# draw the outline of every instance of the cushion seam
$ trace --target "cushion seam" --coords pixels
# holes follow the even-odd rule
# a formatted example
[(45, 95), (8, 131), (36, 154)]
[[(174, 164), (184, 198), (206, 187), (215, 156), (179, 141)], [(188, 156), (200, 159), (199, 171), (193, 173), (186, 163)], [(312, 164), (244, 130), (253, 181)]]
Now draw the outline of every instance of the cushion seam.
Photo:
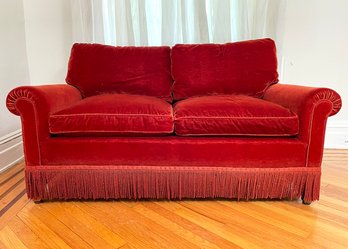
[(295, 119), (299, 118), (297, 116), (283, 117), (267, 117), (269, 116), (261, 117), (238, 117), (230, 116), (232, 117), (224, 116), (211, 116), (207, 117), (203, 116), (194, 116), (176, 117), (175, 115), (175, 118), (176, 120), (181, 119), (267, 119)]
[(203, 133), (189, 133), (185, 134), (183, 133), (179, 133), (175, 132), (176, 135), (183, 136), (215, 136), (213, 135), (220, 136), (228, 135), (231, 136), (259, 136), (272, 137), (276, 137), (280, 136), (283, 137), (294, 136), (298, 134), (299, 133), (291, 134), (260, 134), (244, 133), (246, 134), (240, 133)]
[(83, 133), (88, 132), (99, 133), (103, 132), (104, 133), (114, 133), (118, 132), (119, 133), (127, 132), (132, 133), (138, 133), (142, 132), (147, 133), (168, 133), (168, 132), (172, 133), (175, 130), (171, 129), (170, 131), (169, 130), (161, 131), (155, 130), (157, 131), (148, 131), (144, 130), (140, 131), (136, 131), (132, 130), (133, 131), (125, 130), (126, 131), (118, 130), (113, 131), (107, 130), (79, 130), (61, 131), (52, 131), (50, 128), (50, 133), (57, 134), (75, 133)]
[(82, 113), (79, 113), (75, 114), (55, 114), (50, 116), (50, 118), (70, 117), (75, 116), (112, 116), (140, 116), (149, 117), (147, 116), (156, 117), (172, 117), (172, 115), (170, 114), (158, 114), (160, 115), (152, 114), (115, 114), (107, 113), (103, 114), (99, 113), (88, 113), (86, 114)]

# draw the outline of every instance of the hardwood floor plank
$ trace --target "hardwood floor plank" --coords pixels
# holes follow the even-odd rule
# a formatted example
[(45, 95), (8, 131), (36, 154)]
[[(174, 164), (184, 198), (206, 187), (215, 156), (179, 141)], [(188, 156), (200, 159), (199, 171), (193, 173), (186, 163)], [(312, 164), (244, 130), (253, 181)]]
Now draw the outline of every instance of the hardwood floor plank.
[[(259, 245), (263, 245), (270, 248), (277, 248), (281, 247), (285, 243), (290, 247), (296, 248), (300, 244), (306, 240), (304, 238), (296, 235), (286, 230), (282, 230), (273, 224), (270, 224), (266, 222), (255, 219), (253, 216), (247, 215), (239, 211), (240, 206), (235, 209), (237, 210), (232, 209), (228, 206), (222, 204), (222, 203), (231, 201), (220, 201), (219, 203), (215, 203), (212, 205), (200, 203), (189, 206), (182, 204), (187, 207), (209, 218), (219, 222), (224, 223), (232, 232), (238, 231), (243, 236), (248, 237), (249, 240), (254, 242)], [(280, 242), (274, 240), (272, 234), (276, 234)], [(233, 205), (242, 205), (250, 203), (237, 203), (233, 202)], [(269, 233), (265, 234), (264, 232), (266, 229)], [(217, 209), (221, 211), (217, 212), (211, 210), (216, 210)]]
[(214, 233), (221, 237), (233, 243), (235, 248), (262, 248), (261, 245), (258, 245), (251, 241), (246, 237), (242, 234), (237, 231), (232, 231), (234, 232), (229, 231), (224, 223), (218, 222), (190, 209), (186, 208), (182, 208), (175, 211), (175, 213), (192, 222), (208, 230), (214, 231)]
[(127, 244), (124, 245), (119, 248), (121, 249), (138, 249), (136, 247), (132, 246), (131, 245), (127, 243)]
[[(326, 220), (330, 222), (336, 226), (344, 227), (344, 228), (348, 229), (348, 213), (344, 212), (346, 211), (341, 211), (335, 208), (325, 205), (322, 204), (325, 204), (321, 202), (317, 204), (316, 208), (318, 211), (318, 213), (317, 214), (321, 216), (319, 217), (325, 217), (325, 221)], [(338, 216), (339, 218), (339, 219), (337, 218)]]
[[(126, 243), (122, 240), (114, 233), (97, 221), (96, 220), (92, 221), (93, 218), (86, 216), (88, 215), (83, 216), (80, 214), (78, 209), (74, 206), (72, 202), (64, 203), (54, 202), (42, 203), (42, 208), (46, 209), (49, 212), (57, 219), (69, 228), (86, 241), (90, 245), (95, 248), (118, 248)], [(69, 208), (64, 208), (69, 205)], [(102, 236), (106, 234), (106, 237)]]
[(3, 244), (6, 248), (21, 249), (25, 249), (27, 248), (22, 242), (11, 229), (7, 226), (5, 226), (0, 232), (0, 239)]
[(45, 203), (39, 204), (41, 205), (36, 205), (31, 202), (30, 204), (32, 207), (30, 210), (30, 214), (34, 215), (34, 216), (42, 222), (46, 224), (48, 228), (55, 232), (59, 237), (63, 239), (65, 243), (66, 243), (72, 248), (94, 248), (88, 244), (84, 239), (79, 236), (73, 231), (66, 226), (61, 222), (54, 216), (44, 208), (42, 207), (46, 204)]
[(194, 243), (198, 248), (219, 248), (219, 247), (213, 244), (196, 234), (186, 229), (174, 222), (149, 208), (147, 208), (146, 202), (143, 204), (139, 204), (133, 207), (132, 209), (134, 210), (141, 215), (142, 215), (150, 219), (163, 227), (168, 230), (168, 232), (175, 234), (175, 235), (183, 238)]
[(136, 220), (137, 220), (140, 226), (144, 229), (156, 231), (156, 237), (155, 235), (156, 240), (164, 246), (166, 245), (168, 240), (175, 241), (175, 246), (181, 248), (199, 248), (198, 246), (191, 242), (179, 237), (165, 229), (164, 227), (148, 218), (142, 214), (136, 212), (132, 209), (130, 209), (123, 203), (125, 202), (120, 202), (119, 205), (115, 206), (116, 205), (110, 205), (115, 211), (113, 212), (119, 212), (119, 214), (123, 213), (126, 214), (127, 219)]
[(320, 198), (320, 203), (324, 205), (335, 207), (337, 209), (346, 212), (348, 212), (348, 202), (343, 201), (336, 198), (333, 198), (329, 196), (325, 195), (321, 195)]
[[(325, 195), (330, 197), (335, 198), (342, 201), (348, 202), (348, 193), (346, 189), (342, 189), (342, 188), (333, 184), (329, 184), (323, 187), (322, 187), (320, 191), (321, 195)], [(325, 180), (324, 181), (325, 183)]]
[[(49, 248), (56, 249), (54, 248), (60, 249), (71, 248), (68, 244), (67, 245), (61, 237), (55, 232), (48, 228), (48, 226), (44, 223), (47, 223), (40, 220), (35, 216), (31, 214), (30, 210), (30, 206), (26, 206), (23, 210), (18, 213), (17, 215), (29, 229), (33, 231), (44, 243), (48, 245)], [(29, 201), (28, 205), (31, 203)]]
[[(208, 241), (214, 244), (220, 248), (233, 248), (234, 244), (227, 240), (217, 235), (212, 231), (210, 231), (196, 224), (191, 222), (180, 216), (174, 213), (173, 211), (183, 207), (178, 205), (178, 208), (173, 209), (174, 205), (171, 205), (172, 202), (164, 201), (162, 202), (156, 202), (158, 203), (152, 202), (146, 203), (146, 207), (174, 222), (190, 232), (194, 233)], [(165, 202), (169, 205), (164, 205)], [(161, 206), (166, 206), (165, 208)]]
[[(275, 226), (279, 229), (285, 231), (287, 231), (295, 235), (299, 236), (303, 238), (307, 237), (309, 233), (306, 229), (294, 226), (288, 223), (288, 219), (285, 217), (275, 217), (273, 213), (271, 212), (259, 212), (258, 210), (254, 210), (249, 203), (246, 203), (246, 205), (240, 205), (236, 206), (234, 203), (230, 202), (223, 202), (223, 205), (225, 205), (246, 215), (253, 218), (253, 219), (258, 220), (264, 223), (268, 223), (270, 225)], [(254, 202), (250, 202), (251, 205)]]
[[(325, 178), (323, 179), (327, 179), (327, 177), (334, 178), (335, 178), (340, 181), (344, 182), (347, 177), (348, 177), (348, 173), (346, 169), (347, 168), (343, 168), (338, 165), (329, 165), (328, 168), (323, 168), (321, 172), (325, 174)], [(346, 164), (347, 166), (348, 164), (348, 163)]]
[[(98, 203), (90, 202), (85, 202), (80, 204), (83, 205), (83, 210), (91, 215), (100, 221), (118, 234), (124, 239), (128, 241), (131, 246), (138, 248), (178, 248), (174, 242), (164, 238), (166, 238), (167, 233), (162, 234), (160, 235), (158, 230), (156, 230), (157, 227), (148, 226), (150, 222), (144, 225), (148, 218), (141, 216), (137, 218), (130, 216), (119, 209), (118, 208), (122, 202), (96, 202)], [(114, 204), (115, 208), (113, 206)]]
[(14, 186), (19, 182), (22, 180), (24, 180), (24, 171), (21, 171), (16, 174), (12, 176), (8, 180), (3, 182), (0, 186), (0, 199), (4, 198), (1, 196), (6, 195), (6, 191), (7, 192)]
[(4, 244), (3, 243), (0, 239), (0, 249), (8, 249), (8, 247)]
[(16, 215), (29, 201), (25, 193), (22, 192), (17, 196), (20, 197), (17, 201), (16, 198), (13, 200), (16, 200), (15, 203), (14, 202), (12, 206), (11, 203), (11, 202), (7, 204), (7, 206), (11, 206), (5, 211), (6, 208), (0, 211), (1, 216), (0, 217), (0, 229), (2, 229), (12, 218), (16, 216)]
[(334, 176), (335, 177), (329, 176), (331, 175), (326, 175), (325, 179), (323, 179), (322, 183), (325, 184), (331, 185), (335, 185), (335, 187), (339, 187), (340, 188), (344, 191), (348, 193), (348, 187), (346, 181), (347, 178)]
[(22, 181), (17, 185), (7, 194), (0, 200), (0, 218), (6, 211), (7, 213), (8, 208), (12, 207), (15, 203), (17, 201), (24, 195), (25, 195), (25, 183), (26, 182)]
[[(341, 244), (334, 242), (330, 236), (331, 232), (325, 228), (324, 229), (321, 225), (321, 229), (317, 229), (318, 225), (318, 213), (314, 214), (311, 212), (303, 212), (299, 214), (300, 210), (296, 208), (291, 209), (289, 204), (287, 204), (285, 209), (284, 207), (285, 205), (279, 205), (279, 202), (253, 202), (256, 210), (263, 212), (265, 208), (275, 215), (279, 215), (283, 216), (288, 217), (288, 222), (295, 226), (304, 227), (309, 231), (309, 234), (301, 243), (309, 242), (311, 244), (307, 244), (308, 248), (312, 245), (316, 245), (316, 248), (321, 248), (323, 244), (327, 245), (331, 244), (334, 248), (345, 248)], [(315, 236), (313, 235), (317, 235), (320, 239), (320, 243), (317, 243), (318, 238), (315, 243), (307, 238)], [(280, 233), (275, 231), (276, 235)], [(305, 209), (301, 210), (304, 211)], [(300, 246), (300, 244), (297, 245)]]
[(10, 228), (22, 242), (26, 247), (31, 248), (50, 249), (50, 247), (35, 234), (29, 227), (25, 225), (21, 219), (16, 216), (12, 218), (8, 224)]

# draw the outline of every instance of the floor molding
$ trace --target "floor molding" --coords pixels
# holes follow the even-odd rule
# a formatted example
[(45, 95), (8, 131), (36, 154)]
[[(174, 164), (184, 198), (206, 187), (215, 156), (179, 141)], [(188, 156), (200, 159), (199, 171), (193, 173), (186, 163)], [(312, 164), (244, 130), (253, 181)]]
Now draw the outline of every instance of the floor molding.
[(13, 132), (12, 132), (7, 135), (0, 137), (0, 173), (6, 170), (17, 163), (23, 160), (23, 144), (22, 139), (21, 130), (17, 130)]
[(348, 149), (348, 121), (329, 121), (327, 125), (325, 141), (325, 148), (347, 149)]

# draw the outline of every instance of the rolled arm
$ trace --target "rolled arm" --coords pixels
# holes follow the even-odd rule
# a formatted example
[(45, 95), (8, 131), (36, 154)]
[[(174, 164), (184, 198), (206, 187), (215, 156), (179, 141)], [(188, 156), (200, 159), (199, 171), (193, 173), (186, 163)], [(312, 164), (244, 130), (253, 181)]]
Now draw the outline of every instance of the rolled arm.
[(13, 89), (8, 95), (6, 101), (7, 108), (13, 113), (21, 116), (23, 139), (27, 165), (39, 165), (41, 161), (40, 152), (40, 141), (49, 137), (48, 120), (49, 115), (52, 113), (65, 108), (74, 103), (82, 99), (79, 90), (72, 86), (65, 84), (58, 84), (56, 85), (28, 86), (24, 86)]
[(317, 105), (321, 103), (325, 102), (332, 106), (329, 116), (336, 115), (334, 114), (338, 113), (342, 105), (341, 99), (338, 93), (333, 90), (326, 88), (319, 88), (302, 86), (294, 85), (281, 84), (277, 84), (270, 87), (266, 92), (263, 99), (273, 102), (277, 103), (292, 110), (293, 111), (298, 114), (302, 112), (306, 109), (313, 109)]
[(325, 134), (326, 122), (328, 117), (336, 114), (340, 109), (342, 105), (341, 99), (338, 93), (328, 88), (318, 88), (293, 85), (277, 84), (270, 87), (266, 92), (264, 96), (264, 100), (279, 104), (289, 109), (298, 115), (299, 121), (299, 133), (298, 138), (308, 144), (307, 159), (306, 166), (320, 166), (321, 164), (322, 154)]
[(57, 84), (55, 85), (29, 86), (24, 86), (18, 87), (12, 90), (8, 95), (6, 101), (7, 108), (15, 115), (20, 115), (21, 113), (20, 106), (17, 106), (18, 101), (24, 101), (32, 105), (40, 112), (45, 112), (49, 113), (57, 111), (81, 99), (81, 95), (78, 89), (69, 85), (65, 84)]

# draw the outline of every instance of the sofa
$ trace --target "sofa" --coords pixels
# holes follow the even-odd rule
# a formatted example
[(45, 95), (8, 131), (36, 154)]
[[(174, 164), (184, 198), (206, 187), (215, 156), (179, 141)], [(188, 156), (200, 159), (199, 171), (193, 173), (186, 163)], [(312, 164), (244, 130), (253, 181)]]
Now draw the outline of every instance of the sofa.
[(224, 198), (240, 200), (263, 199), (301, 199), (307, 204), (319, 199), (322, 155), (327, 118), (337, 113), (341, 107), (341, 97), (331, 89), (282, 84), (278, 82), (276, 46), (273, 40), (267, 38), (223, 44), (178, 44), (172, 47), (119, 47), (97, 44), (74, 44), (71, 51), (65, 84), (33, 86), (22, 86), (14, 89), (7, 95), (7, 108), (21, 118), (25, 159), (25, 177), (27, 194), (33, 201), (79, 199), (149, 199)]

